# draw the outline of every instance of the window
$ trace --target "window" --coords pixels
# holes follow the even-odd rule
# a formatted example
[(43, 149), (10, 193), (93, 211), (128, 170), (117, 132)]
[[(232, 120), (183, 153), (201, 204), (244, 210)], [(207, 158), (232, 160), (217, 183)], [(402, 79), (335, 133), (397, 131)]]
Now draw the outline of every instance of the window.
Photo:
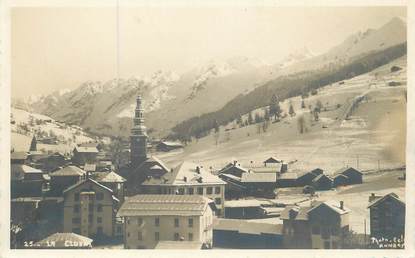
[(189, 218), (188, 221), (188, 225), (189, 227), (193, 227), (193, 218)]
[(328, 241), (324, 241), (324, 249), (330, 249), (330, 242)]
[(79, 201), (79, 197), (80, 197), (79, 193), (75, 193), (74, 197), (74, 201)]
[(321, 230), (321, 237), (324, 239), (329, 239), (330, 237), (330, 231), (328, 227), (323, 227)]
[(143, 240), (143, 236), (141, 231), (138, 231), (138, 240), (141, 241)]
[(137, 223), (140, 227), (143, 223), (143, 219), (142, 218), (138, 218)]
[(217, 217), (218, 216), (221, 216), (222, 212), (221, 209), (217, 209), (216, 212)]
[(160, 223), (160, 219), (158, 217), (156, 218), (155, 219), (155, 226), (158, 227), (159, 227)]
[(179, 233), (174, 233), (174, 241), (178, 241), (179, 239)]
[(102, 223), (102, 217), (97, 217), (97, 223)]
[(80, 218), (72, 218), (72, 222), (73, 224), (77, 224), (80, 223)]
[(159, 241), (160, 237), (159, 232), (155, 232), (155, 241)]
[(97, 212), (102, 212), (103, 211), (103, 207), (102, 204), (98, 204), (97, 207)]
[(215, 204), (220, 205), (221, 203), (221, 198), (215, 198)]
[(184, 188), (179, 188), (178, 193), (180, 195), (184, 195)]
[(122, 231), (122, 227), (121, 226), (117, 226), (117, 233), (121, 233)]
[(93, 217), (91, 213), (89, 216), (88, 214), (88, 223), (92, 223), (93, 219)]
[(73, 228), (72, 231), (73, 233), (80, 234), (80, 228)]
[(221, 191), (220, 187), (215, 187), (215, 194), (220, 194), (221, 192)]
[(320, 234), (320, 227), (318, 226), (313, 226), (312, 229), (312, 234), (316, 234), (314, 235)]
[(79, 213), (79, 205), (74, 205), (73, 210), (74, 213)]
[(203, 187), (198, 187), (197, 190), (198, 195), (203, 195)]
[(212, 187), (207, 187), (207, 194), (212, 194), (213, 190)]
[(94, 207), (93, 204), (89, 204), (88, 207), (89, 211), (92, 212)]
[(188, 193), (189, 195), (193, 195), (194, 193), (194, 189), (192, 188), (188, 188)]
[(193, 241), (193, 233), (189, 233), (188, 235), (188, 239), (189, 241)]
[(99, 200), (103, 200), (104, 198), (104, 194), (102, 192), (98, 192), (96, 195), (96, 199)]
[(176, 218), (174, 220), (174, 225), (175, 227), (179, 227), (179, 220), (180, 219)]

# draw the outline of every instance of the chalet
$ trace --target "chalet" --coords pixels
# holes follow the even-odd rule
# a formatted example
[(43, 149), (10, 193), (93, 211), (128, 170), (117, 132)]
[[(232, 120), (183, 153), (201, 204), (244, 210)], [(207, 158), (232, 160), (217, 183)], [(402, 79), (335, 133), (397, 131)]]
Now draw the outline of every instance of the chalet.
[(11, 160), (11, 164), (23, 164), (27, 163), (28, 159), (28, 152), (12, 152), (10, 155)]
[(116, 197), (123, 202), (124, 198), (124, 182), (126, 181), (124, 178), (113, 171), (109, 171), (111, 172), (96, 172), (91, 175), (91, 177), (99, 183), (111, 189)]
[(241, 249), (275, 249), (282, 248), (283, 246), (282, 224), (252, 222), (248, 220), (215, 218), (213, 224), (213, 247)]
[(115, 216), (119, 204), (119, 200), (114, 195), (111, 189), (99, 183), (89, 177), (69, 187), (63, 191), (64, 201), (64, 219), (63, 228), (64, 232), (71, 232), (94, 238), (103, 236), (110, 237), (114, 236), (116, 231)]
[(405, 202), (400, 199), (395, 193), (390, 193), (386, 195), (382, 196), (376, 196), (373, 192), (369, 198), (370, 222), (370, 231), (371, 237), (378, 239), (384, 238), (388, 239), (399, 238), (403, 238), (405, 234)]
[(352, 167), (348, 167), (346, 168), (342, 168), (335, 173), (337, 176), (337, 174), (341, 174), (348, 177), (348, 184), (361, 184), (363, 181), (363, 173)]
[(38, 196), (42, 196), (42, 191), (46, 186), (46, 180), (41, 170), (28, 166), (24, 164), (11, 164), (11, 192), (12, 198), (21, 197)]
[(333, 186), (333, 180), (328, 176), (324, 174), (320, 174), (312, 180), (312, 182), (311, 186), (313, 186), (315, 190), (330, 190)]
[(348, 185), (349, 181), (349, 178), (346, 176), (342, 174), (338, 174), (334, 176), (333, 181), (333, 187), (343, 186)]
[(50, 194), (52, 194), (52, 196), (61, 196), (62, 192), (67, 188), (77, 183), (86, 177), (86, 172), (78, 167), (71, 165), (64, 167), (54, 171), (53, 172), (49, 174), (51, 179), (50, 185), (51, 189), (50, 190)]
[(282, 162), (283, 164), (283, 161), (278, 159), (274, 157), (270, 157), (263, 162), (265, 167), (270, 166), (276, 166), (281, 164)]
[(162, 142), (158, 143), (156, 147), (157, 151), (161, 151), (166, 152), (173, 150), (184, 148), (183, 144), (179, 142), (165, 141), (160, 141)]
[(129, 249), (153, 249), (162, 241), (198, 242), (205, 248), (210, 248), (212, 244), (213, 233), (212, 229), (213, 219), (213, 212), (209, 203), (211, 202), (208, 198), (198, 195), (155, 195), (148, 194), (144, 195), (137, 195), (133, 197), (127, 198), (121, 207), (117, 215), (124, 218), (125, 235), (124, 240), (124, 248)]
[(65, 156), (65, 155), (60, 152), (55, 152), (55, 153), (48, 155), (45, 157), (40, 158), (37, 162), (41, 164), (42, 168), (45, 172), (50, 172), (55, 170), (59, 168), (60, 167), (65, 166), (68, 162), (68, 161)]
[(243, 172), (244, 173), (247, 173), (249, 170), (243, 167), (235, 161), (231, 163), (229, 163), (223, 168), (216, 173), (221, 174), (229, 174), (238, 177), (242, 177)]
[(215, 202), (217, 210), (215, 215), (223, 215), (224, 207), (225, 182), (205, 169), (201, 166), (190, 162), (182, 162), (182, 163), (169, 172), (161, 175), (157, 175), (149, 176), (142, 184), (143, 192), (147, 194), (167, 194), (190, 195), (201, 195), (211, 199), (211, 200)]
[(95, 147), (86, 147), (78, 146), (74, 148), (73, 153), (72, 162), (77, 165), (79, 166), (83, 166), (87, 163), (95, 163), (97, 159), (98, 149)]
[(34, 248), (39, 249), (91, 249), (93, 240), (87, 237), (73, 233), (55, 233), (51, 235), (34, 244)]
[(282, 174), (278, 177), (276, 181), (276, 185), (278, 188), (293, 187), (297, 186), (297, 181), (298, 177), (299, 177), (297, 172), (289, 172)]
[(289, 206), (282, 212), (280, 217), (283, 221), (283, 236), (284, 248), (295, 249), (335, 249), (343, 247), (344, 240), (349, 230), (349, 216), (350, 210), (346, 208), (342, 202), (339, 203), (328, 201), (326, 202), (313, 202), (308, 206), (296, 206), (298, 205)]
[(323, 173), (323, 170), (318, 168), (301, 174), (297, 179), (297, 186), (303, 186), (310, 185), (312, 184), (312, 180)]

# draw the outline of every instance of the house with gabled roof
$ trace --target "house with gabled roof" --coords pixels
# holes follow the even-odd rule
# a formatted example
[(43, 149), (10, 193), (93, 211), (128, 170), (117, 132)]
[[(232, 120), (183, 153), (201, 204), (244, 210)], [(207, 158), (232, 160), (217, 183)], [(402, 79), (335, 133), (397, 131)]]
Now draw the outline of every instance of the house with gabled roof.
[(118, 212), (117, 216), (124, 218), (125, 233), (124, 242), (125, 249), (154, 249), (161, 241), (180, 241), (192, 243), (195, 242), (200, 243), (205, 248), (210, 248), (212, 245), (213, 212), (210, 205), (211, 200), (201, 195), (171, 195), (159, 194), (155, 195), (149, 194), (144, 195), (138, 195), (127, 198)]
[(169, 172), (161, 175), (148, 176), (142, 184), (143, 192), (150, 194), (167, 194), (190, 195), (200, 195), (209, 198), (215, 202), (217, 210), (215, 211), (216, 215), (221, 216), (224, 210), (224, 203), (225, 185), (226, 183), (217, 176), (213, 174), (202, 166), (191, 162), (184, 161)]
[(315, 190), (330, 190), (333, 186), (333, 179), (330, 177), (324, 174), (320, 174), (312, 180), (311, 186), (313, 186)]
[(87, 146), (76, 146), (73, 151), (73, 155), (72, 160), (73, 163), (79, 166), (83, 166), (87, 163), (95, 163), (97, 160), (97, 156), (99, 152), (97, 148), (92, 146), (93, 147)]
[(284, 162), (283, 161), (279, 159), (278, 159), (275, 157), (272, 156), (270, 157), (263, 162), (263, 163), (265, 167), (270, 166), (274, 166), (279, 165)]
[(376, 196), (373, 192), (369, 198), (369, 203), (368, 208), (370, 212), (370, 233), (371, 237), (378, 239), (385, 238), (390, 240), (394, 238), (399, 238), (403, 239), (405, 234), (405, 203), (398, 195), (394, 193), (390, 193), (382, 196)]
[(82, 180), (69, 187), (63, 191), (64, 205), (63, 232), (71, 232), (92, 238), (103, 237), (112, 237), (122, 232), (122, 225), (116, 225), (116, 216), (115, 216), (119, 206), (119, 200), (115, 196), (112, 190), (109, 188), (88, 177), (84, 180)]
[(104, 185), (111, 189), (116, 197), (122, 201), (124, 200), (124, 184), (126, 180), (121, 176), (113, 171), (108, 171), (110, 172), (96, 172), (91, 175), (91, 178)]
[(69, 166), (61, 167), (54, 171), (49, 174), (50, 178), (50, 189), (49, 194), (53, 196), (61, 196), (63, 191), (64, 190), (68, 187), (75, 184), (86, 177), (86, 171), (76, 166), (72, 165), (67, 165)]
[(297, 249), (333, 249), (342, 248), (349, 229), (349, 218), (350, 210), (344, 206), (342, 201), (338, 203), (333, 201), (320, 202), (316, 201), (307, 206), (290, 205), (285, 208), (280, 217), (283, 221), (284, 248)]
[(31, 196), (35, 197), (38, 196), (42, 196), (42, 191), (46, 186), (47, 181), (42, 171), (40, 170), (24, 164), (11, 164), (11, 194), (12, 198), (21, 197), (27, 197)]
[(360, 171), (352, 167), (347, 167), (337, 170), (334, 174), (336, 175), (341, 174), (347, 177), (348, 179), (348, 184), (361, 184), (363, 181), (363, 173)]

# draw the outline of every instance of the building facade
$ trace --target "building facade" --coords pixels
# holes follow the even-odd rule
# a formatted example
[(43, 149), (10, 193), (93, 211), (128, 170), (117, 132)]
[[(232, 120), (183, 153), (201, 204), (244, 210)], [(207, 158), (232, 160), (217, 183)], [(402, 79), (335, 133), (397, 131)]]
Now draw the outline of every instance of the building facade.
[(115, 235), (115, 217), (119, 202), (117, 198), (114, 195), (111, 189), (89, 178), (85, 180), (81, 181), (65, 190), (64, 193), (64, 215), (63, 228), (64, 232), (71, 232), (85, 236), (94, 238), (95, 237), (105, 236), (109, 237)]
[(223, 216), (225, 199), (225, 187), (226, 183), (216, 176), (205, 170), (202, 166), (189, 162), (183, 162), (171, 171), (159, 177), (150, 177), (142, 183), (144, 193), (151, 194), (197, 195), (206, 197), (215, 202), (216, 209), (215, 214), (218, 216)]
[(403, 237), (405, 234), (405, 204), (395, 193), (391, 193), (384, 196), (377, 196), (373, 193), (369, 198), (369, 203), (370, 203), (368, 207), (370, 211), (370, 236), (378, 239), (385, 238), (390, 239)]
[(349, 231), (349, 216), (350, 210), (344, 207), (342, 202), (338, 203), (330, 202), (315, 202), (308, 206), (301, 207), (299, 206), (291, 206), (286, 208), (281, 214), (281, 218), (283, 221), (284, 248), (297, 249), (336, 249), (344, 247), (344, 242)]
[(213, 230), (213, 212), (209, 205), (209, 200), (204, 197), (196, 195), (136, 195), (125, 200), (117, 215), (124, 218), (124, 247), (127, 249), (154, 249), (160, 241), (181, 241), (198, 242), (206, 248), (212, 247)]

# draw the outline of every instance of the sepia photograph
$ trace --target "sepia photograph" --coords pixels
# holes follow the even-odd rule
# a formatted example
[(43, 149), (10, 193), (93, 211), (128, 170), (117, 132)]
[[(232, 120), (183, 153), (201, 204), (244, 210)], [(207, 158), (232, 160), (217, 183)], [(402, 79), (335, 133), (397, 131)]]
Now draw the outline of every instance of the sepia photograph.
[(10, 235), (1, 243), (12, 252), (30, 249), (33, 255), (40, 249), (73, 249), (106, 250), (135, 249), (134, 255), (140, 255), (140, 249), (203, 250), (205, 256), (214, 251), (250, 249), (271, 250), (273, 257), (287, 249), (306, 250), (325, 249), (406, 250), (408, 246), (408, 220), (412, 219), (406, 211), (407, 188), (414, 187), (407, 181), (407, 112), (409, 72), (407, 4), (388, 5), (266, 5), (253, 1), (246, 5), (202, 4), (141, 3), (137, 5), (128, 0), (119, 0), (93, 5), (13, 5), (9, 7), (8, 32), (10, 83), (9, 112), (2, 122), (8, 130), (1, 135), (10, 138), (7, 156), (2, 155), (2, 163), (7, 163), (10, 177), (0, 182), (7, 190), (2, 197), (2, 205), (8, 208), (9, 219), (2, 219), (2, 228), (7, 227)]

